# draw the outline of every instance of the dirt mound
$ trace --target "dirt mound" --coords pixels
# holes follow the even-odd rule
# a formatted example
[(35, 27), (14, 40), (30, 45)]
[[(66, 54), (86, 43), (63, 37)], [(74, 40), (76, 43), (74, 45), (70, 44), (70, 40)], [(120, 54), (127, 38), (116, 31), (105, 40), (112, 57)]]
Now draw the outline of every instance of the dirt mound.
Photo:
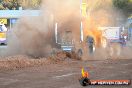
[(76, 59), (76, 60), (78, 59), (75, 53), (71, 52), (73, 53), (61, 52), (59, 52), (54, 55), (49, 56), (51, 57), (45, 58), (40, 57), (42, 58), (34, 58), (29, 56), (21, 55), (15, 56), (11, 56), (3, 58), (0, 59), (0, 70), (12, 70), (24, 68), (30, 67), (39, 66), (50, 64), (58, 64), (63, 62), (67, 59)]
[(66, 56), (72, 59), (79, 60), (81, 60), (81, 57), (77, 56), (79, 55), (74, 52), (72, 52), (68, 53), (70, 52), (65, 52)]
[(21, 55), (19, 56), (15, 56), (7, 57), (3, 59), (0, 60), (0, 70), (10, 70), (19, 69), (27, 67), (39, 66), (45, 64), (46, 63), (46, 59), (36, 59), (26, 56)]
[(79, 56), (74, 52), (59, 52), (54, 55), (49, 57), (49, 60), (51, 60), (51, 62), (56, 62), (65, 61), (67, 59), (77, 60), (81, 60), (81, 58), (79, 58)]

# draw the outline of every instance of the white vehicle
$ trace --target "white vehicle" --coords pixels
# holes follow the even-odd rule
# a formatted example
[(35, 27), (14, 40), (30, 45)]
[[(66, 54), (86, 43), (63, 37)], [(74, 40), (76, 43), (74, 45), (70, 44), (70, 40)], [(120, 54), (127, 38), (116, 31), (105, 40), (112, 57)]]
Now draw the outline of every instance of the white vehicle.
[(121, 45), (125, 44), (124, 37), (122, 36), (123, 34), (123, 29), (125, 28), (121, 27), (99, 27), (98, 29), (102, 31), (102, 37), (105, 38), (102, 42), (102, 46), (103, 44), (104, 48), (107, 47), (109, 47), (110, 52), (110, 56), (114, 56), (112, 55), (116, 56), (119, 56), (121, 52)]
[(98, 27), (100, 28), (98, 29), (103, 31), (103, 36), (104, 36), (108, 39), (113, 39), (113, 40), (121, 38), (120, 37), (120, 29), (122, 28), (118, 27)]
[(7, 44), (7, 40), (6, 35), (7, 29), (4, 24), (0, 24), (0, 44), (5, 44), (6, 45)]

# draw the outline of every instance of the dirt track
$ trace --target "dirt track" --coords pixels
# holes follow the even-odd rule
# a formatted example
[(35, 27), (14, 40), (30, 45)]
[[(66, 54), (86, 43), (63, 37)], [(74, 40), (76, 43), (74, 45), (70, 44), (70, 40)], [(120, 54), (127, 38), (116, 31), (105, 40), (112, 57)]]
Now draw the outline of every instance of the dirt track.
[[(1, 71), (0, 74), (0, 88), (83, 88), (79, 83), (78, 79), (80, 78), (81, 74), (81, 67), (84, 66), (86, 70), (88, 70), (90, 74), (90, 79), (132, 79), (132, 59), (120, 60), (112, 60), (94, 61), (81, 61), (71, 60), (69, 59), (62, 63), (58, 64), (48, 64), (40, 67), (36, 67), (24, 68), (25, 69), (10, 71), (12, 70), (6, 71)], [(132, 88), (132, 85), (128, 86), (95, 86), (85, 87), (88, 88)]]

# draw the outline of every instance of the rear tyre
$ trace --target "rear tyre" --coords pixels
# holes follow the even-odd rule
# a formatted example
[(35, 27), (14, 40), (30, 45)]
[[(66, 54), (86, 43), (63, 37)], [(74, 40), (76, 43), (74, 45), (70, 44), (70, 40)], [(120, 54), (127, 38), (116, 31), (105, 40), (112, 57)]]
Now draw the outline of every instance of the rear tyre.
[(81, 49), (79, 49), (77, 53), (79, 58), (81, 58), (83, 55), (83, 50)]

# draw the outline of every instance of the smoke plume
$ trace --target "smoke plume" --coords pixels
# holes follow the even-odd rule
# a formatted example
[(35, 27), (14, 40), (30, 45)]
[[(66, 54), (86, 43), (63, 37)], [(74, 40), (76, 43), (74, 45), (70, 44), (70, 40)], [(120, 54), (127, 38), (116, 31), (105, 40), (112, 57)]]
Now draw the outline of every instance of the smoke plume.
[(78, 34), (79, 32), (79, 28), (80, 12), (79, 14), (80, 9), (79, 2), (78, 2), (75, 0), (48, 0), (42, 2), (40, 10), (41, 11), (40, 16), (36, 17), (21, 17), (18, 21), (16, 25), (12, 29), (10, 34), (8, 35), (10, 36), (8, 44), (8, 49), (6, 54), (8, 55), (17, 54), (25, 54), (39, 57), (42, 56), (49, 56), (53, 48), (56, 48), (54, 30), (54, 25), (57, 21), (58, 25), (58, 32), (61, 33), (66, 30), (74, 30), (73, 33)]
[[(72, 31), (74, 40), (75, 41), (77, 45), (76, 44), (77, 48), (80, 45), (78, 45), (80, 41), (80, 23), (82, 19), (81, 16), (82, 18), (80, 11), (80, 0), (44, 0), (41, 5), (40, 12), (41, 10), (40, 16), (36, 17), (21, 17), (15, 26), (15, 27), (12, 28), (9, 40), (7, 54), (6, 52), (7, 55), (20, 54), (25, 54), (39, 57), (42, 56), (49, 56), (54, 48), (57, 48), (57, 44), (55, 42), (55, 33), (54, 29), (55, 27), (55, 23), (58, 23), (58, 33), (62, 33), (66, 30), (68, 30)], [(112, 0), (86, 0), (88, 5), (87, 6), (87, 18), (86, 25), (87, 25), (84, 29), (84, 43), (85, 41), (85, 37), (89, 34), (98, 37), (100, 36), (95, 30), (98, 28), (96, 27), (107, 26), (118, 26), (119, 22), (117, 22), (117, 18), (123, 18), (123, 17), (122, 13), (113, 7)], [(108, 56), (102, 51), (103, 52), (96, 53), (99, 54), (95, 56), (101, 55), (104, 57)], [(94, 30), (92, 33), (91, 30)], [(98, 49), (99, 51), (102, 49)], [(87, 55), (87, 52), (83, 52), (86, 53)]]

